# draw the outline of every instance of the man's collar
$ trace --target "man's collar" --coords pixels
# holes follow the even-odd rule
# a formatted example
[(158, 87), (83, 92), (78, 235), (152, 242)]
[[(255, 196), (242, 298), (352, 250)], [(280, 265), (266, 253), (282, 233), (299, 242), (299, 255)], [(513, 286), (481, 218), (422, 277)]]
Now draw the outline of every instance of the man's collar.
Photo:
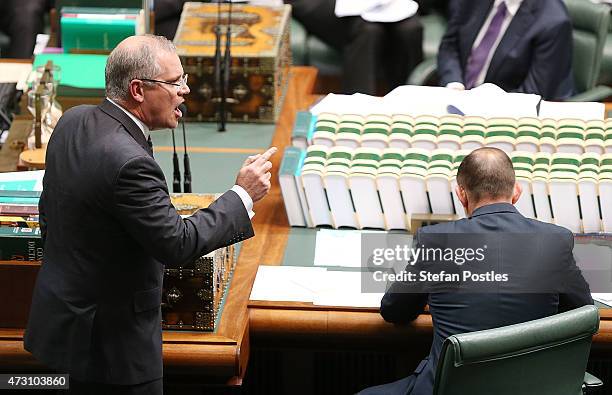
[(519, 213), (515, 206), (509, 203), (494, 203), (479, 207), (473, 211), (471, 217), (474, 217), (487, 214), (507, 212), (505, 213)]
[(148, 127), (139, 119), (120, 105), (111, 99), (107, 97), (106, 99), (111, 103), (120, 109), (133, 120), (140, 129), (144, 135), (147, 140), (149, 137), (150, 132)]
[(496, 10), (500, 3), (505, 2), (508, 11), (513, 17), (518, 11), (518, 10), (523, 2), (523, 0), (496, 0), (494, 4), (494, 10), (495, 8)]

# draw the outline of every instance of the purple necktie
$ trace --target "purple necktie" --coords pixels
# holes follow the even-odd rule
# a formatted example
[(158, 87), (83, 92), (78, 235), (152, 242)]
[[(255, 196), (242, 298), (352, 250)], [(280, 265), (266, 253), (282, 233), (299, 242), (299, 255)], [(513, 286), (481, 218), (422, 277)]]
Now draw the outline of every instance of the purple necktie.
[(499, 5), (496, 12), (489, 25), (481, 41), (477, 47), (473, 49), (469, 58), (465, 74), (465, 85), (466, 89), (470, 89), (474, 87), (478, 77), (484, 66), (490, 52), (499, 35), (504, 20), (507, 13), (507, 8), (505, 2), (502, 1)]

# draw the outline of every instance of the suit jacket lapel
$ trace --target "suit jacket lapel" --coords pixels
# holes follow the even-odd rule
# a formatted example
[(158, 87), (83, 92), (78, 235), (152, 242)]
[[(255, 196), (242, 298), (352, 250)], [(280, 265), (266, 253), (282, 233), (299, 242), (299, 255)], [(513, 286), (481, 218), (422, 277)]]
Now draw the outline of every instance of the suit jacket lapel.
[(472, 48), (480, 30), (494, 4), (494, 0), (489, 0), (487, 1), (478, 1), (478, 4), (475, 8), (471, 17), (463, 28), (465, 33), (462, 35), (464, 40), (461, 44), (461, 64), (465, 67), (472, 50)]
[(153, 153), (151, 148), (146, 140), (142, 131), (136, 123), (120, 109), (112, 103), (105, 99), (99, 106), (101, 110), (119, 122), (125, 127), (128, 132), (149, 155), (153, 158)]
[(494, 80), (497, 73), (501, 67), (504, 59), (509, 53), (520, 41), (526, 37), (526, 33), (535, 20), (535, 9), (539, 0), (524, 0), (508, 27), (493, 56), (484, 81), (490, 80)]

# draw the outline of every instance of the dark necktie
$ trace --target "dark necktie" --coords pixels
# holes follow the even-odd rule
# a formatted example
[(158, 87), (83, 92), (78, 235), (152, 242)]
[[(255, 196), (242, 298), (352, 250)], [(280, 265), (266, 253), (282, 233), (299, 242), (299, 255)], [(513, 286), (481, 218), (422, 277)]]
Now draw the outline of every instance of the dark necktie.
[(150, 154), (153, 156), (153, 146), (152, 142), (151, 137), (149, 134), (147, 142), (149, 147)]
[(466, 69), (464, 81), (465, 81), (465, 88), (470, 89), (474, 87), (479, 75), (485, 64), (490, 52), (500, 33), (503, 22), (507, 13), (507, 8), (505, 2), (501, 2), (498, 7), (496, 12), (491, 21), (481, 41), (477, 47), (472, 50)]

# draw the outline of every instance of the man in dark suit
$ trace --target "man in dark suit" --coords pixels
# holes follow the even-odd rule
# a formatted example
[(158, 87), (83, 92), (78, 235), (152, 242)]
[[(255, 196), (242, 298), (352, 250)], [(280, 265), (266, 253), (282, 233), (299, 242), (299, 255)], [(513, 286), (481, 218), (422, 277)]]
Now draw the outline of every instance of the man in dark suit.
[(135, 36), (126, 39), (109, 55), (106, 68), (106, 99), (100, 106), (81, 106), (68, 110), (59, 121), (47, 147), (46, 168), (39, 208), (44, 247), (43, 263), (36, 282), (30, 315), (24, 341), (26, 350), (52, 369), (70, 374), (71, 392), (87, 394), (162, 394), (162, 348), (161, 315), (163, 266), (183, 264), (216, 249), (254, 236), (250, 220), (253, 203), (263, 198), (270, 188), (270, 156), (276, 148), (246, 160), (237, 177), (236, 184), (209, 207), (183, 220), (171, 203), (164, 174), (154, 159), (149, 134), (152, 129), (175, 128), (182, 114), (178, 108), (189, 91), (180, 61), (171, 42), (160, 36)]
[(451, 15), (439, 49), (437, 70), (441, 85), (459, 89), (470, 89), (486, 82), (493, 83), (508, 91), (539, 94), (546, 100), (559, 100), (566, 99), (574, 93), (572, 66), (572, 25), (566, 8), (562, 0), (456, 0), (448, 5)]
[(49, 0), (29, 0), (25, 1), (15, 0), (2, 0), (0, 3), (0, 31), (9, 36), (10, 42), (5, 52), (0, 53), (0, 56), (4, 58), (18, 58), (27, 59), (32, 57), (36, 41), (37, 34), (43, 33), (44, 23), (44, 16), (52, 7), (55, 1)]
[[(385, 320), (394, 323), (408, 323), (422, 313), (427, 303), (433, 322), (433, 341), (429, 356), (420, 363), (412, 375), (393, 383), (362, 390), (362, 395), (383, 394), (405, 394), (424, 395), (432, 393), (435, 374), (443, 342), (450, 335), (500, 327), (544, 317), (592, 303), (589, 288), (573, 258), (573, 234), (567, 229), (523, 217), (513, 205), (521, 195), (520, 185), (516, 183), (511, 161), (503, 151), (493, 148), (482, 148), (473, 152), (464, 159), (458, 171), (456, 192), (469, 218), (422, 228), (416, 233), (417, 246), (423, 248), (457, 246), (457, 240), (497, 240), (506, 247), (503, 254), (491, 253), (484, 271), (492, 267), (510, 274), (507, 282), (462, 284), (469, 287), (469, 292), (462, 292), (456, 283), (448, 283), (445, 290), (433, 292), (421, 292), (423, 284), (404, 282), (394, 282), (382, 298), (380, 312)], [(421, 258), (416, 268), (427, 267)], [(515, 249), (513, 240), (524, 244)]]
[(307, 31), (342, 54), (342, 92), (348, 94), (359, 92), (372, 95), (378, 94), (377, 79), (382, 76), (385, 84), (384, 90), (388, 91), (400, 85), (404, 85), (411, 70), (422, 61), (423, 55), (422, 47), (423, 27), (418, 15), (393, 23), (368, 22), (359, 16), (351, 16), (339, 18), (335, 15), (335, 0), (283, 0), (292, 6), (292, 16), (305, 26)]

